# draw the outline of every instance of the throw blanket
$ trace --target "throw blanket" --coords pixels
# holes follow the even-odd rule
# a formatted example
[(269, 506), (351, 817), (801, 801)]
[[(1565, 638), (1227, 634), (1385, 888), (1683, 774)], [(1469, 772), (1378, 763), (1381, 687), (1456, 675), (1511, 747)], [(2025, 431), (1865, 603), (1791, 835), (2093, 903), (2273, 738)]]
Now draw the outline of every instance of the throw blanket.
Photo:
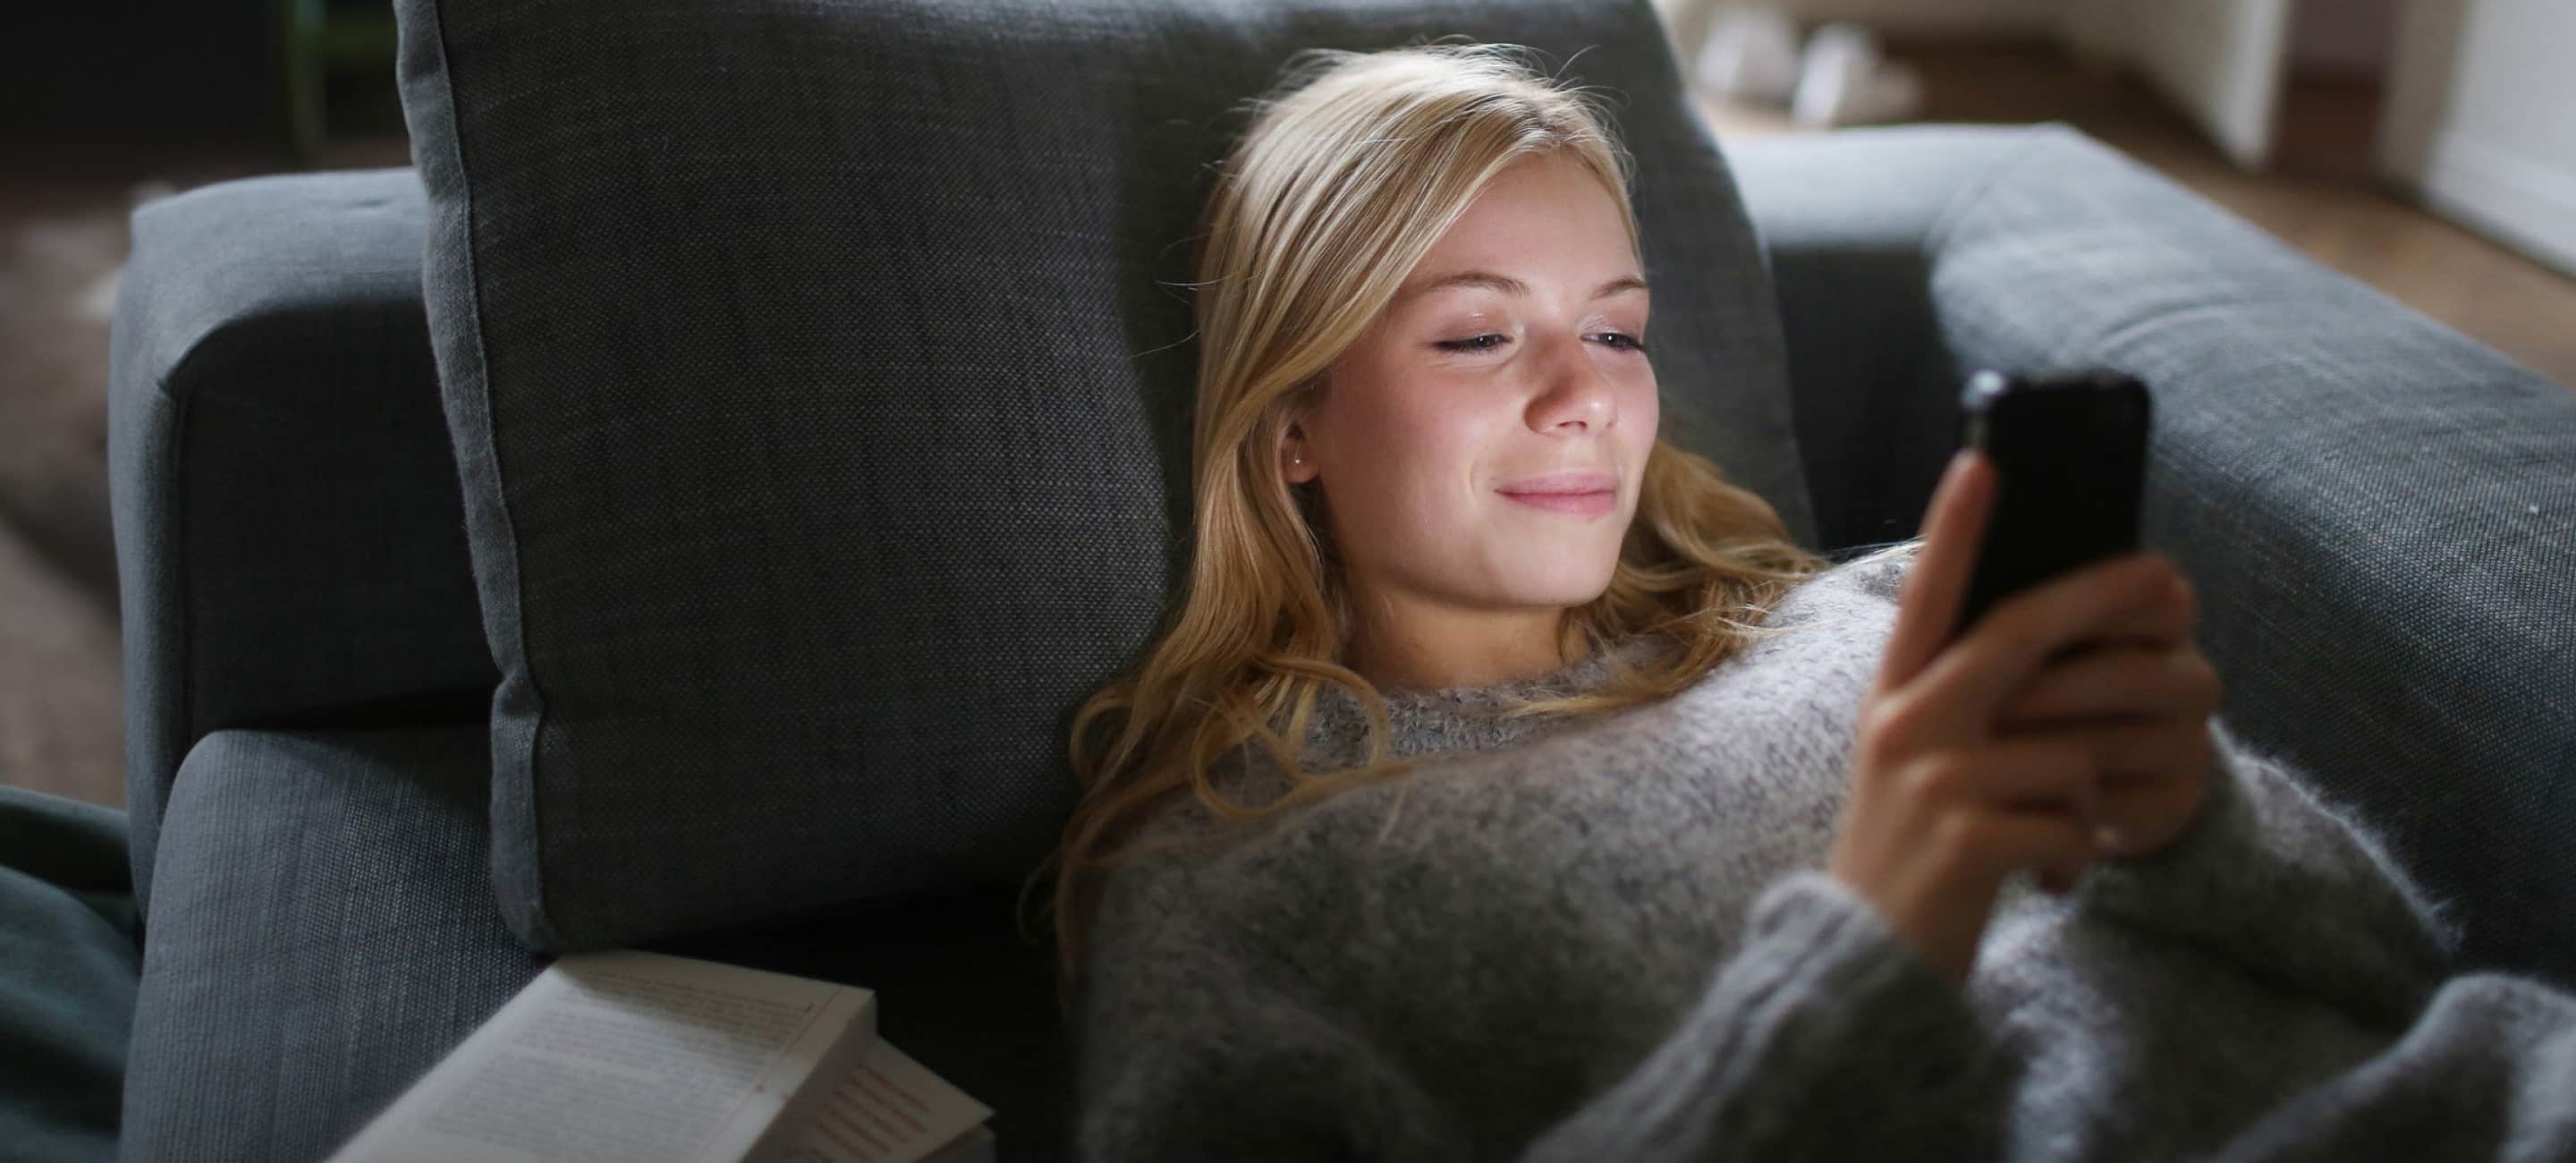
[(124, 1074), (142, 958), (142, 933), (131, 891), (126, 812), (20, 787), (0, 786), (0, 1158), (17, 1163), (111, 1160), (117, 1151)]
[[(1965, 990), (1949, 984), (1902, 944), (1880, 914), (1822, 871), (1845, 787), (1856, 722), (1918, 541), (1840, 564), (1791, 593), (1770, 620), (1786, 632), (1735, 657), (1671, 699), (1567, 724), (1498, 721), (1486, 713), (1512, 694), (1582, 688), (1655, 647), (1638, 639), (1526, 684), (1393, 695), (1398, 754), (1442, 751), (1412, 772), (1251, 825), (1219, 825), (1185, 793), (1165, 803), (1148, 833), (1186, 843), (1105, 880), (1078, 997), (1078, 1151), (1087, 1160), (1275, 1159), (1462, 1160), (2538, 1160), (2576, 1159), (2576, 999), (2525, 976), (2453, 972), (2458, 933), (2366, 832), (2283, 762), (2254, 752), (2213, 718), (2219, 753), (2206, 806), (2178, 843), (2149, 856), (2098, 861), (2069, 897), (2048, 897), (2028, 872), (2006, 882)], [(1309, 761), (1338, 767), (1359, 760), (1364, 724), (1355, 700), (1328, 694)], [(1257, 801), (1285, 786), (1253, 748), (1218, 778), (1232, 796)]]

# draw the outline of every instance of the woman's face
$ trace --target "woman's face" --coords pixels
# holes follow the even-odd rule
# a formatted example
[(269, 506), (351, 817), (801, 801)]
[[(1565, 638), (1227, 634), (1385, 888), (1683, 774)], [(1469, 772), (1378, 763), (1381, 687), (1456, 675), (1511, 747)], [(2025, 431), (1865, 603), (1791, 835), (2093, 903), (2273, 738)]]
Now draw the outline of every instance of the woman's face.
[[(1569, 155), (1523, 159), (1495, 177), (1417, 266), (1367, 333), (1328, 369), (1321, 400), (1293, 426), (1280, 468), (1291, 482), (1320, 479), (1329, 524), (1360, 602), (1364, 652), (1403, 685), (1444, 686), (1503, 680), (1550, 669), (1560, 613), (1605, 591), (1631, 518), (1658, 422), (1657, 379), (1643, 351), (1650, 302), (1613, 193)], [(1528, 489), (1585, 489), (1583, 494), (1540, 498)]]

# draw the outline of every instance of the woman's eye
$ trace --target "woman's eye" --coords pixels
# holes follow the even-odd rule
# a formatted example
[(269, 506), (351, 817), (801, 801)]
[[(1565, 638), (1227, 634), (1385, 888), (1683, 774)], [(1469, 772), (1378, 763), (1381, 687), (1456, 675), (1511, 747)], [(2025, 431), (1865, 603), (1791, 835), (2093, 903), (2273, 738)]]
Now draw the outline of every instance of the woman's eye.
[[(1466, 338), (1434, 342), (1435, 346), (1444, 350), (1469, 353), (1490, 351), (1510, 342), (1509, 337), (1501, 334), (1485, 334)], [(1639, 352), (1646, 350), (1645, 342), (1640, 338), (1620, 332), (1602, 332), (1594, 337), (1616, 350)]]

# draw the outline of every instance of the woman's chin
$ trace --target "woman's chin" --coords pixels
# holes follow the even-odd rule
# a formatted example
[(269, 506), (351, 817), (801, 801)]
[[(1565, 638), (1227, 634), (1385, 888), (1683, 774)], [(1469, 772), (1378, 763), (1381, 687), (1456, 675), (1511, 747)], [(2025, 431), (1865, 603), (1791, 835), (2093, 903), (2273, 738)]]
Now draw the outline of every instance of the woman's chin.
[(1608, 567), (1571, 572), (1564, 568), (1565, 563), (1560, 560), (1547, 563), (1513, 577), (1515, 603), (1529, 607), (1562, 609), (1586, 604), (1599, 597), (1607, 589), (1613, 570)]

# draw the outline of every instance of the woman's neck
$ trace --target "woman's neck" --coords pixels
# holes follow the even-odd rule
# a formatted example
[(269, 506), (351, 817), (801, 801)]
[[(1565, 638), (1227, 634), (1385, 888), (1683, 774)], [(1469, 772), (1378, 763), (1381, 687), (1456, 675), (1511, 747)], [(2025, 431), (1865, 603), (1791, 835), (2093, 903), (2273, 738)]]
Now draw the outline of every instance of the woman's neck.
[(1400, 636), (1360, 645), (1352, 651), (1349, 666), (1382, 690), (1426, 693), (1518, 683), (1552, 674), (1591, 658), (1592, 652), (1588, 637), (1574, 644), (1570, 654), (1560, 650), (1552, 624), (1542, 640), (1526, 634), (1511, 638), (1455, 644), (1435, 644)]

